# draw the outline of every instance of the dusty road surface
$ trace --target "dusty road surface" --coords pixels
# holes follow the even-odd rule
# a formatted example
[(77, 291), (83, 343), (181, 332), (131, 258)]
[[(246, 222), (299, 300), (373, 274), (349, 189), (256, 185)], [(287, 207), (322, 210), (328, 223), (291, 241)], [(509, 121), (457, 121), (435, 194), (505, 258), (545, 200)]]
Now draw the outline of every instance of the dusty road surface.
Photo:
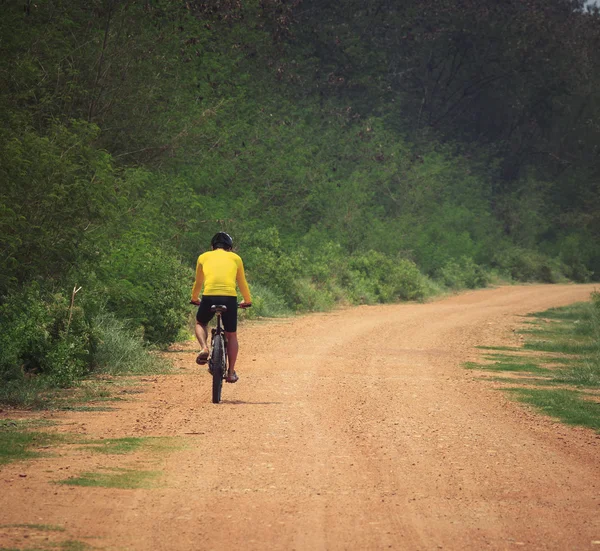
[[(289, 550), (361, 550), (600, 549), (600, 437), (592, 431), (563, 426), (507, 399), (505, 395), (460, 365), (478, 357), (477, 345), (516, 345), (520, 337), (512, 331), (523, 322), (522, 314), (587, 299), (594, 286), (540, 285), (481, 290), (429, 303), (363, 307), (281, 321), (247, 324), (241, 328), (240, 382), (224, 387), (224, 404), (210, 404), (210, 375), (195, 366), (192, 345), (174, 351), (175, 374), (142, 378), (142, 393), (132, 393), (112, 411), (56, 413), (54, 430), (100, 438), (135, 436), (172, 436), (184, 446), (119, 456), (97, 455), (73, 445), (56, 448), (55, 456), (7, 465), (0, 473), (0, 547), (39, 548), (63, 538), (97, 549), (148, 550), (260, 549)], [(160, 475), (150, 489), (93, 488), (53, 484), (58, 480), (107, 467), (159, 471)], [(64, 532), (46, 532), (31, 525), (63, 526)]]

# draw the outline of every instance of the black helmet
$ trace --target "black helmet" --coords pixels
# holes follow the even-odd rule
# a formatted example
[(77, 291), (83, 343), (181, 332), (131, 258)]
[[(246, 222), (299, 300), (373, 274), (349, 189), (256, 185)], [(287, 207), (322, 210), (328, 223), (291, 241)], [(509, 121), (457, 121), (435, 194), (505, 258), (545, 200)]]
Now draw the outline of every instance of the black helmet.
[(228, 250), (232, 249), (233, 241), (230, 235), (224, 232), (219, 232), (215, 234), (211, 240), (211, 245), (213, 249), (220, 248), (224, 248), (222, 249)]

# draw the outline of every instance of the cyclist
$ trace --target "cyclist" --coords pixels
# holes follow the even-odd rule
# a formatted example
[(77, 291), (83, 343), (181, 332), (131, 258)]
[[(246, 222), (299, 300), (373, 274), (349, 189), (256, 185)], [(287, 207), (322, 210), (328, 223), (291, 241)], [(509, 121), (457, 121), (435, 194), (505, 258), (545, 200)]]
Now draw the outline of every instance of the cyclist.
[[(222, 319), (227, 341), (227, 350), (229, 365), (226, 381), (234, 384), (239, 378), (234, 370), (239, 348), (237, 337), (237, 303), (236, 282), (243, 297), (240, 307), (247, 307), (251, 305), (251, 298), (249, 288), (245, 276), (242, 259), (232, 251), (233, 241), (230, 235), (224, 232), (219, 232), (213, 236), (211, 242), (212, 250), (201, 254), (198, 258), (196, 268), (196, 278), (192, 291), (191, 302), (199, 306), (196, 317), (195, 333), (201, 349), (196, 361), (200, 366), (207, 363), (209, 352), (207, 341), (207, 325), (214, 316), (210, 306), (217, 305), (225, 305), (228, 310), (222, 314)], [(200, 291), (204, 285), (202, 297), (199, 301)]]

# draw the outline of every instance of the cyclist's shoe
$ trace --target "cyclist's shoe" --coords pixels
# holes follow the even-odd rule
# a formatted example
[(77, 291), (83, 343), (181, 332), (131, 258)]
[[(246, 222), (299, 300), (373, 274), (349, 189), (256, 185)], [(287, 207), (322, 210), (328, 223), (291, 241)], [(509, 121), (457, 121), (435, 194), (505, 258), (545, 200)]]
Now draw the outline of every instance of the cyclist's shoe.
[(229, 383), (234, 383), (238, 381), (239, 379), (239, 378), (236, 372), (234, 370), (233, 374), (227, 376), (226, 381)]
[(196, 363), (200, 365), (205, 365), (207, 362), (209, 354), (209, 350), (202, 350), (196, 359)]

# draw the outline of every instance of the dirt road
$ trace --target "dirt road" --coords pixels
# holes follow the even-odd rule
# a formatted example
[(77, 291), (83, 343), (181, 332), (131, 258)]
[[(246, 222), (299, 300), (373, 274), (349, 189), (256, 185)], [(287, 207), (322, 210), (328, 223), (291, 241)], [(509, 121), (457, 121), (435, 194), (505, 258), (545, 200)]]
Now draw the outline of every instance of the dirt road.
[[(593, 286), (509, 286), (472, 292), (430, 303), (363, 307), (281, 321), (249, 324), (241, 328), (240, 382), (224, 388), (224, 404), (211, 405), (209, 375), (193, 365), (193, 346), (172, 354), (177, 366), (174, 375), (145, 378), (144, 393), (133, 394), (114, 411), (58, 413), (53, 417), (61, 422), (55, 430), (107, 438), (130, 436), (176, 436), (187, 445), (174, 451), (108, 457), (73, 448), (58, 448), (59, 456), (8, 465), (0, 473), (0, 523), (62, 525), (68, 538), (99, 549), (164, 550), (242, 549), (329, 550), (600, 549), (600, 437), (592, 431), (563, 426), (507, 399), (505, 395), (460, 365), (479, 356), (475, 345), (515, 345), (519, 338), (513, 331), (526, 313), (588, 299)], [(162, 472), (155, 488), (133, 490), (76, 487), (51, 484), (58, 479), (103, 467), (134, 467)], [(0, 529), (0, 546), (39, 547), (34, 530)]]

